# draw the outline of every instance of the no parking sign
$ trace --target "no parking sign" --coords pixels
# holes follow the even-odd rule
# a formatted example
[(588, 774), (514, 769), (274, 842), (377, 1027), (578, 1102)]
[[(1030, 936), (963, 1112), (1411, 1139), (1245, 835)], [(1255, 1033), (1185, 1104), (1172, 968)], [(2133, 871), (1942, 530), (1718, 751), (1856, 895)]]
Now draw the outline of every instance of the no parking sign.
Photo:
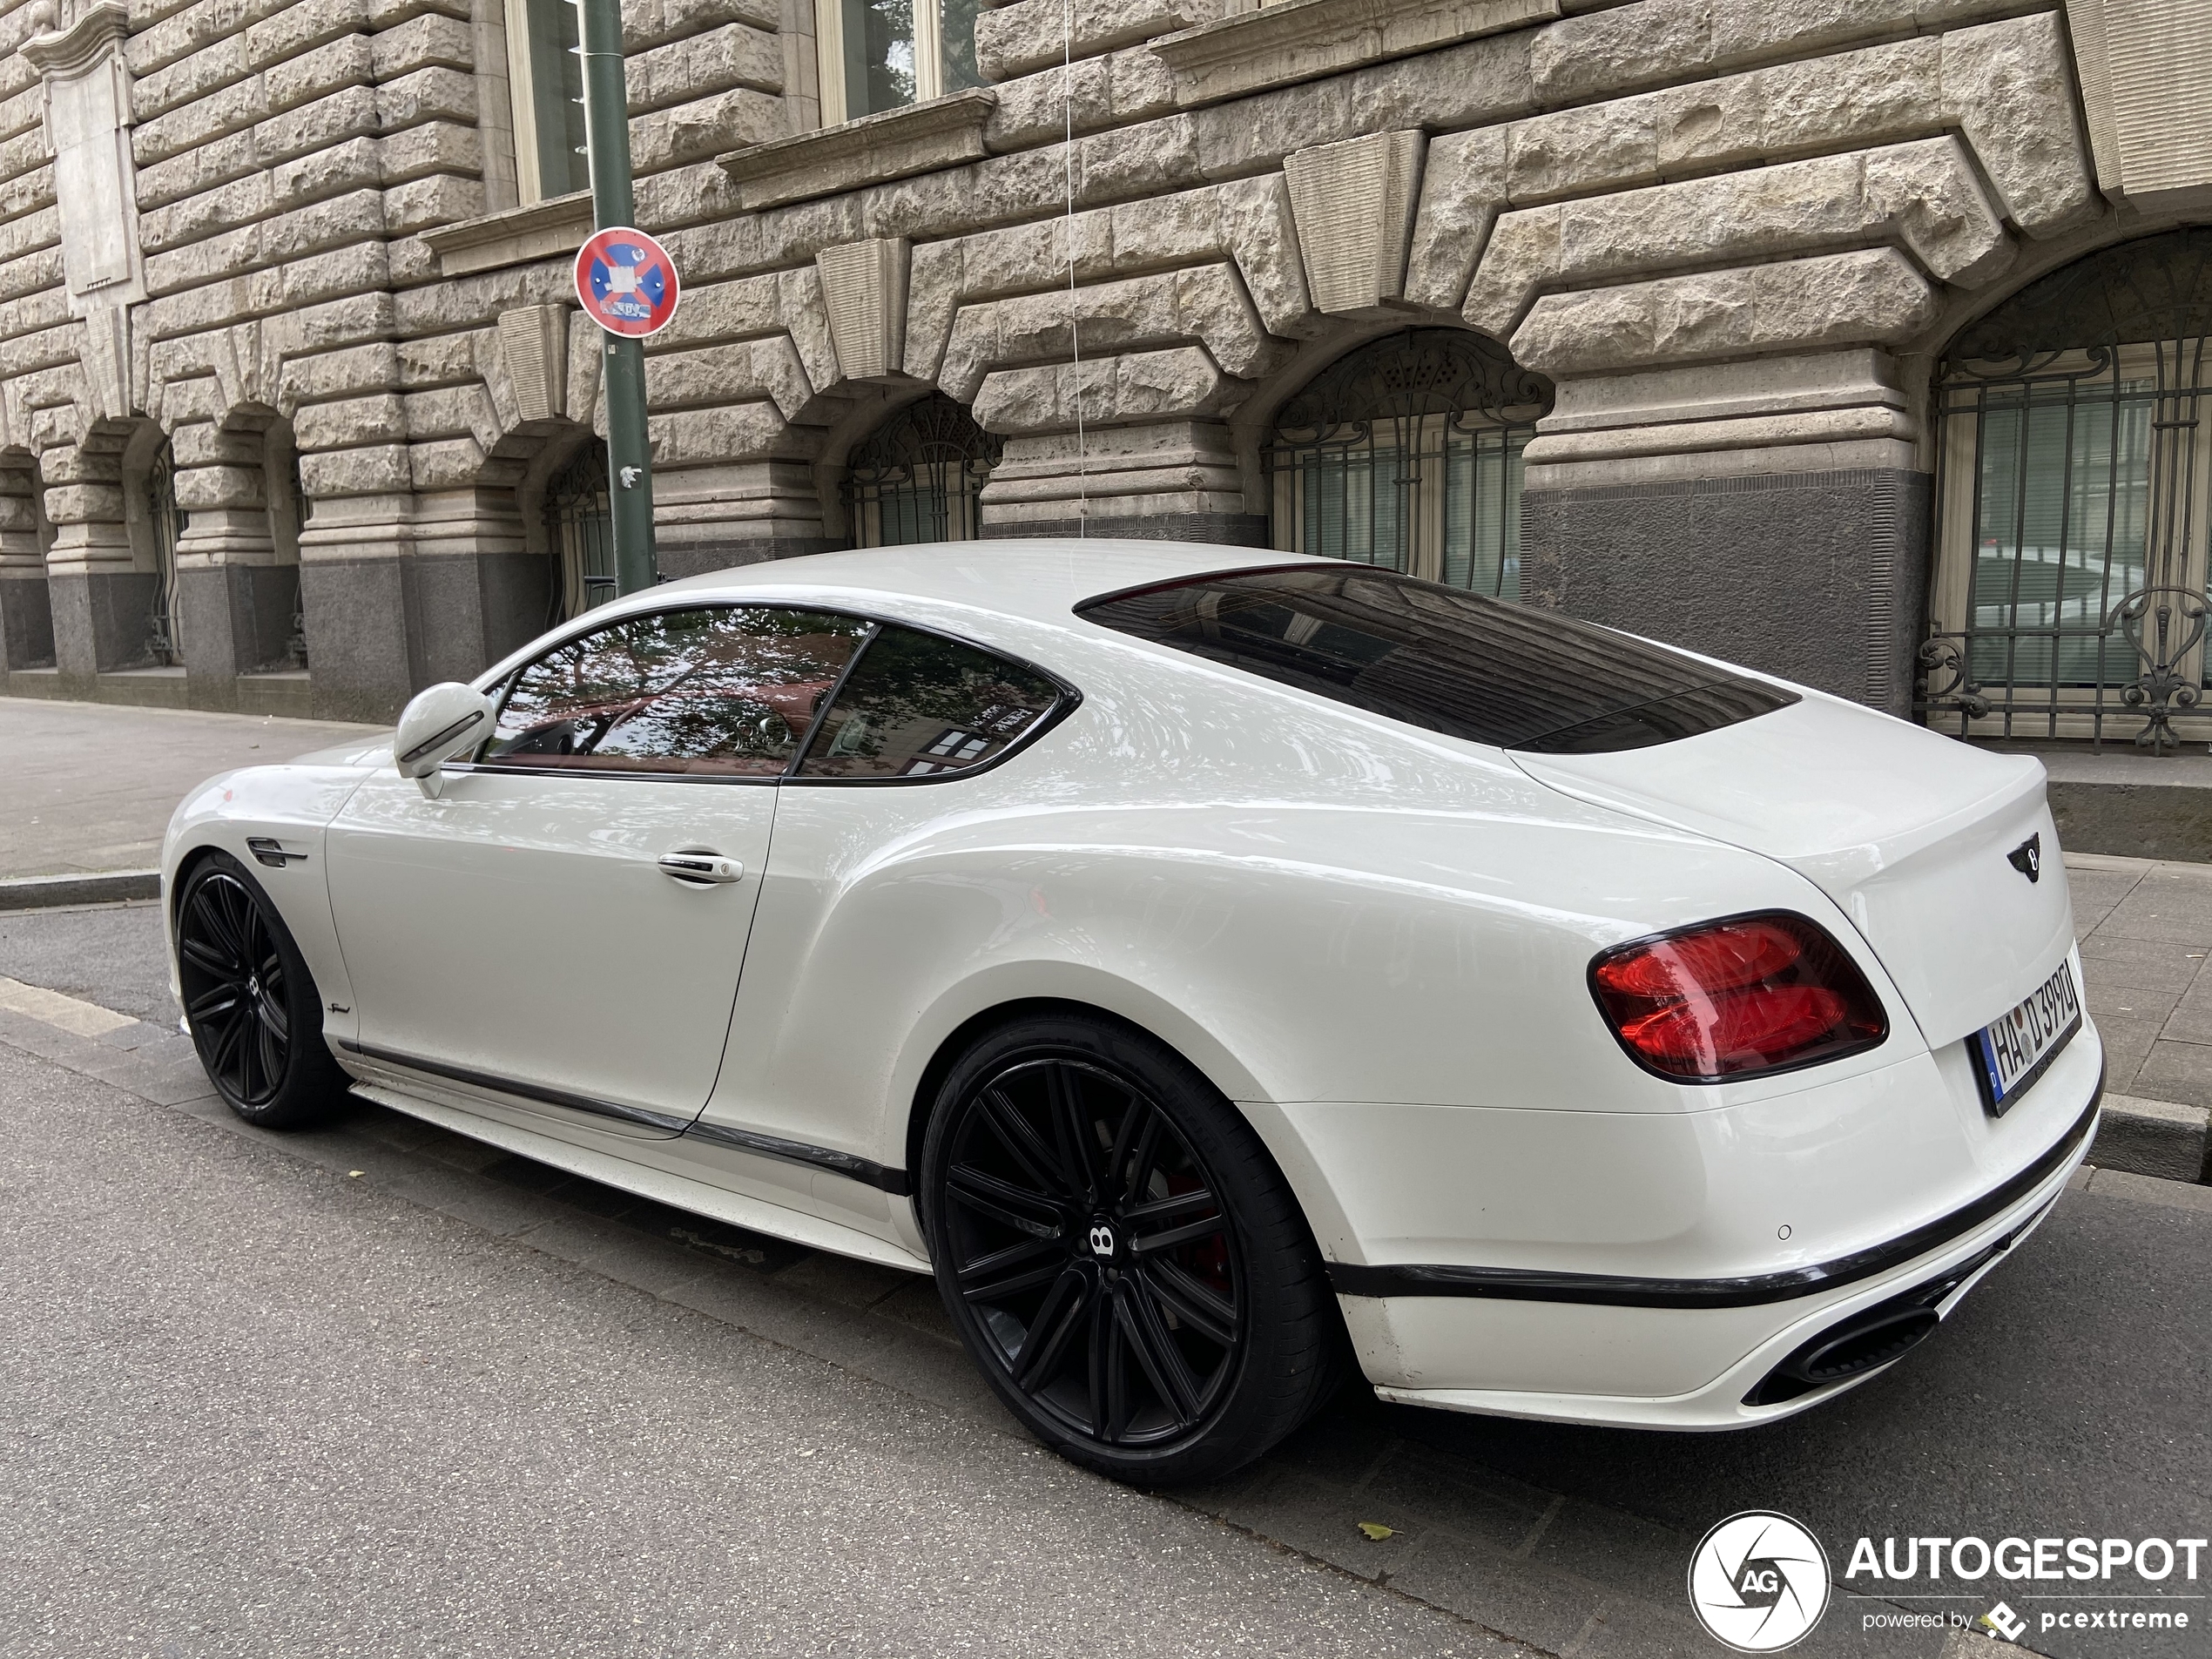
[(641, 338), (657, 334), (672, 320), (681, 291), (674, 264), (664, 247), (653, 237), (631, 227), (610, 227), (596, 232), (578, 250), (574, 268), (576, 293), (584, 313), (610, 334)]

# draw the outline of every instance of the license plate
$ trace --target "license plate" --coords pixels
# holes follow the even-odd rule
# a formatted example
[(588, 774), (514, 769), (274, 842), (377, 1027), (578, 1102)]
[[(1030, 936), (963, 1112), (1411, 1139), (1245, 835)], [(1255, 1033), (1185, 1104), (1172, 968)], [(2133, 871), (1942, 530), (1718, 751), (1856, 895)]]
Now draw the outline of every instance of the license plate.
[(1986, 1109), (1994, 1116), (2002, 1116), (2016, 1098), (2030, 1088), (2080, 1028), (2083, 1017), (2069, 961), (2061, 963), (2056, 972), (2027, 998), (1967, 1040)]

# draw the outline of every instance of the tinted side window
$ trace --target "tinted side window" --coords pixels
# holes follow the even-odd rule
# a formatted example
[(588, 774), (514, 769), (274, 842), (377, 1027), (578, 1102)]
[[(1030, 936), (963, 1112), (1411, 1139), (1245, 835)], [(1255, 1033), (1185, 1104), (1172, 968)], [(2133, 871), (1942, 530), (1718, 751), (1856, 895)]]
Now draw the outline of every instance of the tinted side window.
[(852, 617), (765, 607), (684, 609), (630, 618), (567, 642), (518, 672), (480, 763), (637, 772), (774, 777), (786, 771), (819, 705), (865, 637), (870, 624)]
[(887, 624), (871, 642), (828, 712), (799, 772), (802, 776), (823, 778), (924, 777), (968, 770), (994, 759), (1047, 716), (1062, 696), (1057, 686), (1025, 669), (972, 646)]
[(1488, 745), (1541, 752), (1602, 752), (1669, 742), (1748, 719), (1798, 702), (1797, 695), (1594, 624), (1386, 571), (1305, 565), (1204, 577), (1088, 601), (1076, 610), (1089, 621), (1416, 726)]

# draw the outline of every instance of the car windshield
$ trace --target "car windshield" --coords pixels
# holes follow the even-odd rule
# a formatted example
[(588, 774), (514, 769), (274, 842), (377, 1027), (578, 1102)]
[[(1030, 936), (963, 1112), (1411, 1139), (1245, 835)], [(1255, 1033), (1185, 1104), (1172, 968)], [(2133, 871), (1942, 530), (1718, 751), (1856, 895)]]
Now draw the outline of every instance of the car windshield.
[(1076, 607), (1079, 615), (1116, 631), (1177, 649), (1421, 728), (1507, 749), (1559, 753), (1604, 752), (1669, 742), (1757, 717), (1801, 700), (1796, 694), (1591, 624), (1371, 568), (1301, 565), (1200, 577), (1101, 597)]

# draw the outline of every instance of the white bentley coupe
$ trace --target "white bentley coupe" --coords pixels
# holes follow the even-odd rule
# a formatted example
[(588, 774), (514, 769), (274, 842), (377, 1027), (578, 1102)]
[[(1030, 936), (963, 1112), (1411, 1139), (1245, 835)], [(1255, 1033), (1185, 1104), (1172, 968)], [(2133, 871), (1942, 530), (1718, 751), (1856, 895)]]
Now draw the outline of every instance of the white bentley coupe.
[(273, 1128), (310, 1123), (344, 1091), (624, 1189), (811, 1246), (935, 1276), (952, 1322), (1006, 1406), (1040, 1439), (1091, 1467), (1148, 1484), (1206, 1479), (1254, 1458), (1313, 1412), (1350, 1364), (1391, 1401), (1588, 1423), (1710, 1430), (1799, 1412), (1897, 1362), (2048, 1212), (2093, 1138), (2102, 1076), (2040, 765), (1966, 746), (1837, 698), (1559, 616), (1341, 562), (1170, 543), (1034, 541), (890, 549), (765, 563), (669, 584), (588, 611), (482, 675), (417, 696), (392, 740), (217, 777), (175, 813), (163, 864), (178, 990), (208, 1074), (241, 1117)]

